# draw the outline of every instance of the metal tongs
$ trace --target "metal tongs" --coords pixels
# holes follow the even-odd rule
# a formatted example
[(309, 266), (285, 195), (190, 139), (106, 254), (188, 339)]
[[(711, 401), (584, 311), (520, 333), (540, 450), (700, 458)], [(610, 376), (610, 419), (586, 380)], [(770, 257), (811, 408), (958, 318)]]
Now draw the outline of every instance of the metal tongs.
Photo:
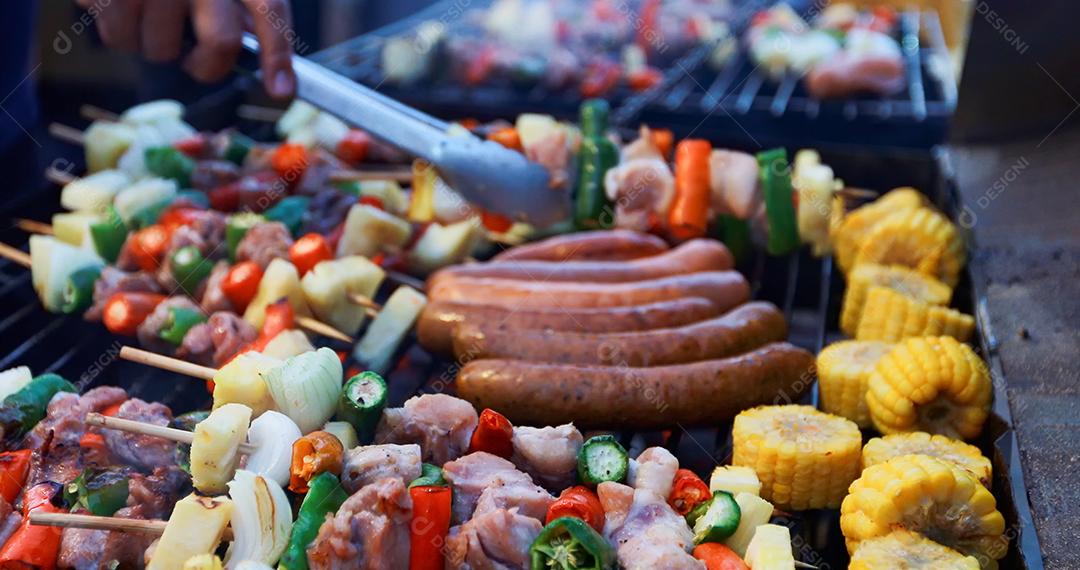
[[(470, 201), (485, 209), (541, 227), (545, 227), (568, 217), (569, 200), (567, 193), (551, 186), (548, 171), (541, 166), (528, 160), (521, 154), (475, 136), (448, 135), (446, 123), (358, 84), (301, 56), (293, 55), (292, 62), (297, 81), (297, 97), (334, 115), (350, 125), (361, 128), (383, 141), (431, 163), (444, 181)], [(252, 34), (244, 34), (243, 45), (248, 50), (257, 54), (260, 48), (257, 39)]]

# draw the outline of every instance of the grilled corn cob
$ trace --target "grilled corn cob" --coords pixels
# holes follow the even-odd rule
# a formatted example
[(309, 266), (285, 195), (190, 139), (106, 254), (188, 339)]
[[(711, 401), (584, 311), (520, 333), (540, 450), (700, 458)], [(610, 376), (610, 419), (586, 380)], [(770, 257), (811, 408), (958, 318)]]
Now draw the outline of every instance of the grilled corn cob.
[(895, 264), (913, 268), (918, 271), (935, 277), (951, 287), (956, 285), (965, 258), (963, 242), (954, 225), (944, 216), (928, 207), (896, 211), (873, 226), (860, 243), (853, 260), (853, 266), (863, 263)]
[(928, 336), (949, 336), (962, 341), (968, 341), (974, 332), (975, 323), (973, 317), (950, 308), (930, 305), (908, 297), (899, 292), (880, 286), (872, 286), (868, 292), (861, 316), (854, 337), (860, 340), (875, 340), (894, 342), (906, 338)]
[(826, 347), (817, 358), (816, 367), (818, 374), (822, 409), (826, 412), (844, 417), (854, 422), (861, 428), (867, 428), (872, 426), (866, 403), (867, 380), (877, 361), (893, 347), (889, 343), (874, 341), (841, 341)]
[(886, 568), (896, 570), (980, 570), (978, 560), (932, 541), (916, 533), (905, 530), (897, 530), (889, 534), (860, 542), (853, 555), (848, 570), (877, 570)]
[(872, 421), (877, 429), (884, 434), (917, 431), (946, 435), (955, 439), (971, 439), (979, 434), (988, 415), (992, 396), (992, 386), (988, 371), (982, 361), (970, 348), (951, 337), (927, 337), (908, 339), (900, 343), (878, 361), (868, 381), (867, 402)]
[(840, 524), (849, 552), (854, 552), (862, 541), (887, 535), (894, 530), (905, 529), (935, 538), (939, 543), (979, 559), (984, 567), (1003, 557), (1009, 541), (1003, 536), (1005, 522), (992, 494), (969, 472), (949, 462), (923, 455), (905, 455), (870, 467), (850, 486), (850, 493), (842, 502)]
[(932, 305), (948, 305), (952, 295), (952, 289), (934, 278), (902, 266), (890, 266), (868, 263), (864, 263), (856, 266), (849, 274), (841, 312), (840, 323), (841, 331), (850, 336), (855, 336), (859, 321), (863, 313), (869, 289), (874, 286), (883, 286), (901, 293), (907, 297)]
[(761, 496), (782, 510), (801, 510), (819, 508), (836, 508), (840, 503), (848, 486), (858, 474), (862, 440), (857, 426), (849, 420), (821, 412), (811, 406), (786, 405), (782, 406), (762, 406), (741, 412), (733, 423), (733, 465), (752, 467), (761, 482)]
[(892, 190), (871, 203), (864, 205), (843, 216), (835, 226), (832, 235), (838, 264), (845, 273), (853, 267), (856, 255), (867, 234), (881, 221), (890, 215), (899, 211), (919, 208), (925, 204), (925, 198), (915, 189), (906, 187)]
[(969, 471), (985, 486), (989, 487), (992, 473), (991, 463), (976, 447), (942, 435), (933, 435), (923, 432), (913, 432), (904, 434), (894, 434), (872, 439), (864, 446), (862, 454), (862, 465), (864, 470), (872, 466), (899, 456), (915, 454), (928, 455), (954, 464)]

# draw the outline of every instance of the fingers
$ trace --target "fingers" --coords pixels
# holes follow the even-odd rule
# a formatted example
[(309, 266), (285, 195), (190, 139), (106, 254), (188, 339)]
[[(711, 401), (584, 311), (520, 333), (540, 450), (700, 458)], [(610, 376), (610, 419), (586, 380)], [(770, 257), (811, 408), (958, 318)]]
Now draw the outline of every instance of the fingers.
[(242, 0), (252, 17), (255, 33), (260, 43), (260, 62), (263, 73), (263, 80), (266, 91), (273, 97), (283, 98), (291, 96), (295, 89), (295, 79), (291, 63), (292, 47), (287, 35), (293, 34), (289, 4), (284, 0)]
[(117, 50), (131, 53), (138, 52), (140, 39), (140, 30), (139, 21), (142, 8), (142, 0), (113, 0), (108, 6), (100, 7), (97, 19), (97, 25), (102, 41), (107, 45)]
[(188, 0), (143, 0), (143, 16), (141, 28), (141, 42), (143, 56), (150, 61), (160, 63), (171, 61), (178, 59), (181, 53), (184, 27), (187, 15)]
[(197, 80), (204, 82), (212, 82), (220, 80), (230, 72), (241, 47), (242, 25), (242, 11), (240, 6), (231, 0), (191, 0), (191, 15), (197, 42), (195, 47), (186, 58), (183, 65), (185, 70)]

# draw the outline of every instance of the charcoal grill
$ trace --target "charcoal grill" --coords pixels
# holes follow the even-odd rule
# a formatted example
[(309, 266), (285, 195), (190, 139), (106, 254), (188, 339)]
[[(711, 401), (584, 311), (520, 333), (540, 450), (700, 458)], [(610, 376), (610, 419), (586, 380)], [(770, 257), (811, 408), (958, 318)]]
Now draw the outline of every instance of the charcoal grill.
[[(161, 401), (179, 412), (208, 407), (209, 398), (201, 382), (117, 359), (118, 348), (133, 341), (108, 334), (100, 324), (44, 313), (31, 287), (29, 270), (0, 259), (0, 369), (18, 364), (27, 365), (36, 373), (55, 372), (80, 382), (84, 389), (99, 385), (118, 385), (138, 397)], [(966, 273), (957, 289), (956, 300), (962, 310), (976, 315), (979, 333), (977, 347), (990, 366), (995, 392), (993, 415), (977, 445), (994, 461), (993, 492), (1008, 523), (1010, 550), (1000, 567), (1041, 570), (1043, 565), (1026, 492), (1001, 364), (982, 306), (986, 299), (970, 273)], [(840, 338), (837, 322), (843, 282), (829, 260), (817, 260), (804, 253), (785, 257), (772, 257), (756, 254), (739, 265), (752, 284), (754, 297), (776, 303), (788, 318), (792, 343), (816, 352), (826, 344)], [(823, 159), (851, 186), (882, 189), (905, 185), (923, 189), (934, 203), (954, 217), (962, 209), (947, 154), (940, 150), (869, 149), (840, 146), (818, 147)], [(663, 432), (619, 433), (620, 440), (629, 447), (664, 445), (677, 455), (683, 465), (706, 474), (717, 464), (726, 462), (731, 456), (730, 424), (706, 428), (682, 427)], [(846, 568), (847, 558), (836, 511), (810, 511), (791, 516), (783, 522), (791, 527), (798, 558), (822, 569)], [(399, 405), (411, 395), (438, 391), (452, 393), (456, 364), (435, 359), (410, 338), (401, 349), (398, 366), (388, 376), (391, 405)], [(266, 103), (251, 94), (252, 79), (246, 77), (229, 88), (189, 107), (187, 119), (201, 129), (214, 130), (235, 124), (254, 136), (270, 137), (270, 128), (264, 124), (236, 122), (236, 108), (242, 103)], [(12, 206), (3, 216), (44, 220), (58, 209), (59, 188), (50, 186)], [(26, 248), (27, 235), (9, 225), (0, 232), (3, 242)], [(817, 404), (816, 385), (804, 401)], [(320, 344), (343, 348), (324, 338)]]

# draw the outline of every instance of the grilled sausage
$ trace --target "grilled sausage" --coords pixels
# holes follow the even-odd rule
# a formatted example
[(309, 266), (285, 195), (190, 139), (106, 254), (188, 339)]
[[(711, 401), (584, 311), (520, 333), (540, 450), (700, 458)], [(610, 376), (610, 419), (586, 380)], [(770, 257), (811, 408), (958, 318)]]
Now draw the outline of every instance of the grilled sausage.
[(549, 238), (535, 243), (518, 246), (496, 255), (492, 260), (499, 261), (519, 261), (526, 260), (549, 261), (591, 260), (603, 260), (612, 261), (633, 259), (655, 255), (667, 250), (668, 246), (661, 238), (648, 234), (625, 230), (601, 230), (599, 231), (580, 232)]
[(427, 304), (418, 321), (417, 334), (421, 346), (434, 353), (453, 358), (452, 341), (453, 330), (462, 323), (487, 323), (511, 330), (521, 329), (567, 331), (586, 333), (599, 333), (644, 330), (679, 326), (717, 316), (723, 311), (713, 303), (703, 298), (691, 297), (640, 305), (605, 308), (561, 309), (555, 308), (515, 310), (511, 308), (463, 303), (435, 302)]
[(732, 269), (734, 262), (730, 251), (718, 241), (709, 239), (694, 239), (658, 255), (627, 261), (569, 261), (563, 262), (541, 261), (501, 261), (452, 266), (439, 271), (428, 281), (431, 288), (442, 280), (457, 277), (496, 278), (553, 281), (606, 282), (622, 282), (648, 280), (669, 276), (707, 271), (720, 271)]
[(460, 369), (456, 382), (457, 393), (476, 407), (498, 409), (517, 425), (555, 425), (572, 422), (580, 429), (657, 429), (675, 426), (714, 425), (731, 419), (740, 411), (754, 406), (798, 401), (810, 389), (814, 376), (814, 357), (807, 351), (786, 343), (773, 343), (739, 356), (686, 364), (646, 368), (545, 364), (513, 360), (473, 360)]
[(460, 359), (502, 358), (565, 364), (610, 365), (638, 367), (677, 364), (728, 357), (786, 338), (787, 328), (783, 314), (769, 302), (753, 302), (741, 306), (721, 316), (679, 327), (615, 333), (585, 333), (561, 331), (508, 329), (491, 322), (474, 322), (458, 325), (453, 334), (454, 353)]
[(455, 277), (442, 280), (429, 288), (429, 299), (436, 301), (447, 301), (500, 306), (516, 309), (549, 308), (595, 308), (636, 305), (685, 297), (704, 297), (726, 311), (749, 299), (749, 285), (740, 273), (733, 271), (720, 272), (702, 272), (650, 280), (624, 283), (588, 283), (531, 281), (489, 278)]

